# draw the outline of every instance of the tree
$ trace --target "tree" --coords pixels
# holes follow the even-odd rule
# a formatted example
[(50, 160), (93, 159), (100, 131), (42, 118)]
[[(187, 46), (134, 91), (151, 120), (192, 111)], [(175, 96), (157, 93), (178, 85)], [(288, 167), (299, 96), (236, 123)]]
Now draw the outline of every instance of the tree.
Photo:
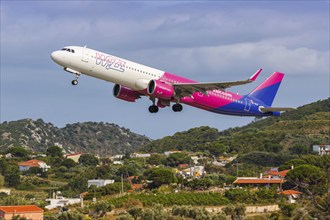
[(128, 213), (133, 216), (134, 219), (137, 220), (138, 217), (142, 215), (142, 208), (137, 206), (132, 206), (132, 207), (128, 209)]
[(12, 147), (8, 149), (6, 153), (11, 153), (14, 157), (18, 157), (23, 159), (27, 159), (29, 154), (29, 151), (26, 149), (22, 147)]
[(86, 166), (95, 166), (99, 164), (99, 160), (94, 156), (90, 154), (85, 154), (81, 155), (79, 159), (79, 163)]
[(61, 166), (64, 166), (69, 169), (76, 166), (77, 165), (76, 162), (71, 159), (67, 158), (64, 158), (61, 163)]
[(223, 209), (223, 210), (226, 215), (230, 215), (232, 220), (239, 220), (244, 219), (246, 208), (243, 204), (239, 204), (236, 206), (228, 206)]
[(215, 183), (210, 179), (208, 178), (202, 178), (200, 179), (193, 179), (192, 181), (188, 182), (187, 186), (190, 187), (195, 190), (198, 189), (205, 190), (207, 189)]
[(229, 151), (229, 147), (219, 142), (215, 142), (211, 143), (207, 143), (205, 146), (205, 148), (209, 151), (211, 155), (217, 157)]
[(50, 157), (63, 157), (63, 153), (61, 148), (57, 146), (50, 146), (52, 147), (48, 147), (46, 151), (46, 155)]
[(105, 201), (101, 201), (97, 202), (93, 204), (92, 205), (93, 210), (94, 208), (94, 212), (93, 216), (98, 218), (96, 219), (99, 219), (101, 217), (105, 216), (106, 212), (110, 212), (113, 208), (113, 207), (109, 202)]
[(5, 182), (4, 178), (5, 177), (0, 174), (0, 188), (2, 188), (3, 187)]
[(151, 169), (149, 174), (148, 175), (148, 179), (154, 182), (151, 183), (152, 188), (153, 187), (158, 187), (164, 184), (169, 184), (173, 183), (177, 181), (177, 179), (174, 174), (174, 173), (171, 169), (163, 168), (154, 168), (152, 169)]
[(162, 164), (165, 158), (165, 156), (160, 154), (153, 154), (147, 159), (147, 163), (151, 165), (158, 165)]
[(189, 164), (191, 162), (191, 158), (185, 153), (172, 153), (165, 159), (164, 164), (165, 165), (172, 167), (177, 166), (180, 164)]
[(284, 216), (291, 217), (292, 217), (292, 216), (294, 209), (298, 206), (295, 204), (290, 204), (282, 203), (281, 205), (280, 203), (280, 208)]
[(289, 148), (289, 151), (293, 154), (308, 154), (311, 150), (309, 146), (296, 144)]
[(326, 174), (322, 169), (312, 165), (305, 164), (297, 167), (292, 170), (290, 170), (286, 176), (287, 181), (291, 184), (292, 184), (296, 187), (297, 187), (302, 191), (310, 194), (313, 195), (319, 194), (320, 195), (326, 192), (327, 190), (327, 179)]

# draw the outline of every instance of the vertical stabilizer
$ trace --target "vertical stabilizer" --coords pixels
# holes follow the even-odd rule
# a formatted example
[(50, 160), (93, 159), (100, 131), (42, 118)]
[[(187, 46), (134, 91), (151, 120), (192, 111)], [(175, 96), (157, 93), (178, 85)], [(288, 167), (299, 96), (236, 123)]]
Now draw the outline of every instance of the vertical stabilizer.
[(258, 99), (266, 104), (266, 105), (271, 106), (275, 97), (276, 94), (283, 79), (284, 75), (284, 74), (279, 72), (275, 72), (262, 83), (249, 94), (247, 95), (250, 96), (250, 97)]

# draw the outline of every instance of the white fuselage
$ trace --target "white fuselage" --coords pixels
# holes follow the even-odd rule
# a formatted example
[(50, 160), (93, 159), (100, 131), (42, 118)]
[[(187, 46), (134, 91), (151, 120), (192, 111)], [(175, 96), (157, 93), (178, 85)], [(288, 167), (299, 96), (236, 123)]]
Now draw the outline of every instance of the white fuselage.
[(163, 71), (140, 64), (98, 51), (92, 49), (81, 47), (71, 47), (70, 47), (74, 52), (68, 53), (68, 51), (56, 51), (52, 53), (52, 57), (54, 61), (60, 65), (84, 74), (101, 79), (107, 81), (125, 86), (137, 91), (146, 89), (148, 84), (150, 80), (155, 79), (159, 79), (165, 72)]

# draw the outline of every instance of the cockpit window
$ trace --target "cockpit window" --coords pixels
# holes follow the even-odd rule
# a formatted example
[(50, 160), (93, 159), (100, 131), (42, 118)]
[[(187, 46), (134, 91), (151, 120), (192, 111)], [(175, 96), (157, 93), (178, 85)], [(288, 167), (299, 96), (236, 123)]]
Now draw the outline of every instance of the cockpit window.
[(67, 51), (72, 53), (76, 53), (75, 52), (73, 49), (65, 48), (60, 49), (63, 51)]

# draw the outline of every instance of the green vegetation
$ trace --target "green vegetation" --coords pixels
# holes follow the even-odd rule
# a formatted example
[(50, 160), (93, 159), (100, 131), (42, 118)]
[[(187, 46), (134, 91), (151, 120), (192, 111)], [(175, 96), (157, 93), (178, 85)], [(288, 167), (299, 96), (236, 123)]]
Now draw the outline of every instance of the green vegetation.
[[(223, 154), (224, 152), (229, 153), (233, 152), (246, 153), (253, 151), (263, 151), (276, 153), (283, 152), (293, 154), (302, 154), (311, 152), (311, 145), (327, 143), (330, 137), (329, 127), (330, 121), (330, 98), (328, 99), (303, 106), (291, 111), (283, 113), (280, 117), (271, 117), (260, 120), (239, 128), (232, 128), (219, 132), (217, 129), (204, 126), (177, 133), (170, 137), (166, 137), (152, 142), (141, 149), (147, 152), (162, 152), (170, 150), (204, 151), (208, 151), (213, 155), (217, 156)], [(219, 146), (215, 148), (209, 146)]]
[[(279, 219), (283, 218), (302, 219), (322, 218), (329, 215), (330, 154), (322, 156), (311, 153), (311, 144), (328, 144), (330, 117), (330, 98), (288, 112), (277, 118), (270, 118), (259, 120), (241, 128), (234, 128), (220, 132), (216, 129), (205, 126), (178, 133), (173, 136), (154, 141), (147, 145), (140, 144), (142, 150), (153, 154), (148, 158), (132, 158), (130, 154), (139, 144), (129, 147), (133, 143), (149, 143), (148, 138), (137, 136), (131, 143), (129, 139), (133, 136), (129, 131), (112, 124), (96, 123), (87, 123), (68, 125), (61, 130), (42, 121), (22, 120), (14, 123), (10, 122), (1, 124), (1, 144), (8, 144), (1, 150), (0, 167), (0, 187), (8, 187), (12, 189), (12, 195), (0, 194), (0, 203), (4, 205), (35, 204), (41, 207), (46, 206), (44, 199), (59, 190), (64, 197), (77, 197), (82, 193), (87, 192), (84, 209), (72, 206), (69, 211), (64, 210), (60, 213), (47, 212), (45, 219), (97, 219), (104, 218), (106, 213), (114, 209), (118, 210), (125, 209), (127, 213), (118, 215), (118, 219), (179, 219), (268, 219)], [(283, 184), (274, 188), (258, 187), (233, 188), (232, 184), (237, 176), (257, 176), (272, 167), (278, 167), (280, 171), (290, 169)], [(78, 146), (90, 152), (106, 153), (99, 146), (111, 143), (106, 150), (114, 147), (113, 152), (125, 152), (121, 165), (116, 165), (108, 158), (98, 158), (92, 154), (83, 154), (77, 163), (63, 156), (63, 150)], [(244, 216), (246, 205), (267, 205), (270, 204), (280, 204), (281, 212), (254, 218)], [(40, 159), (52, 167), (46, 171), (38, 167), (33, 167), (21, 173), (18, 168), (18, 163), (32, 158)], [(287, 189), (295, 189), (304, 193), (295, 205), (287, 205), (285, 196), (278, 194), (278, 188)], [(92, 186), (88, 188), (87, 181), (91, 179), (113, 179), (116, 183), (100, 187)], [(222, 211), (211, 213), (200, 206), (224, 206)], [(198, 173), (185, 167), (195, 164), (205, 168), (206, 172)], [(50, 140), (43, 140), (47, 132), (57, 138)], [(55, 140), (59, 143), (69, 143), (62, 147), (50, 145)], [(46, 154), (37, 154), (28, 149), (41, 149)], [(166, 150), (181, 150), (168, 155), (162, 153)], [(14, 138), (24, 139), (25, 146), (19, 144)], [(122, 140), (111, 138), (115, 136)], [(95, 197), (97, 202), (91, 201)], [(36, 139), (31, 141), (30, 136)]]

